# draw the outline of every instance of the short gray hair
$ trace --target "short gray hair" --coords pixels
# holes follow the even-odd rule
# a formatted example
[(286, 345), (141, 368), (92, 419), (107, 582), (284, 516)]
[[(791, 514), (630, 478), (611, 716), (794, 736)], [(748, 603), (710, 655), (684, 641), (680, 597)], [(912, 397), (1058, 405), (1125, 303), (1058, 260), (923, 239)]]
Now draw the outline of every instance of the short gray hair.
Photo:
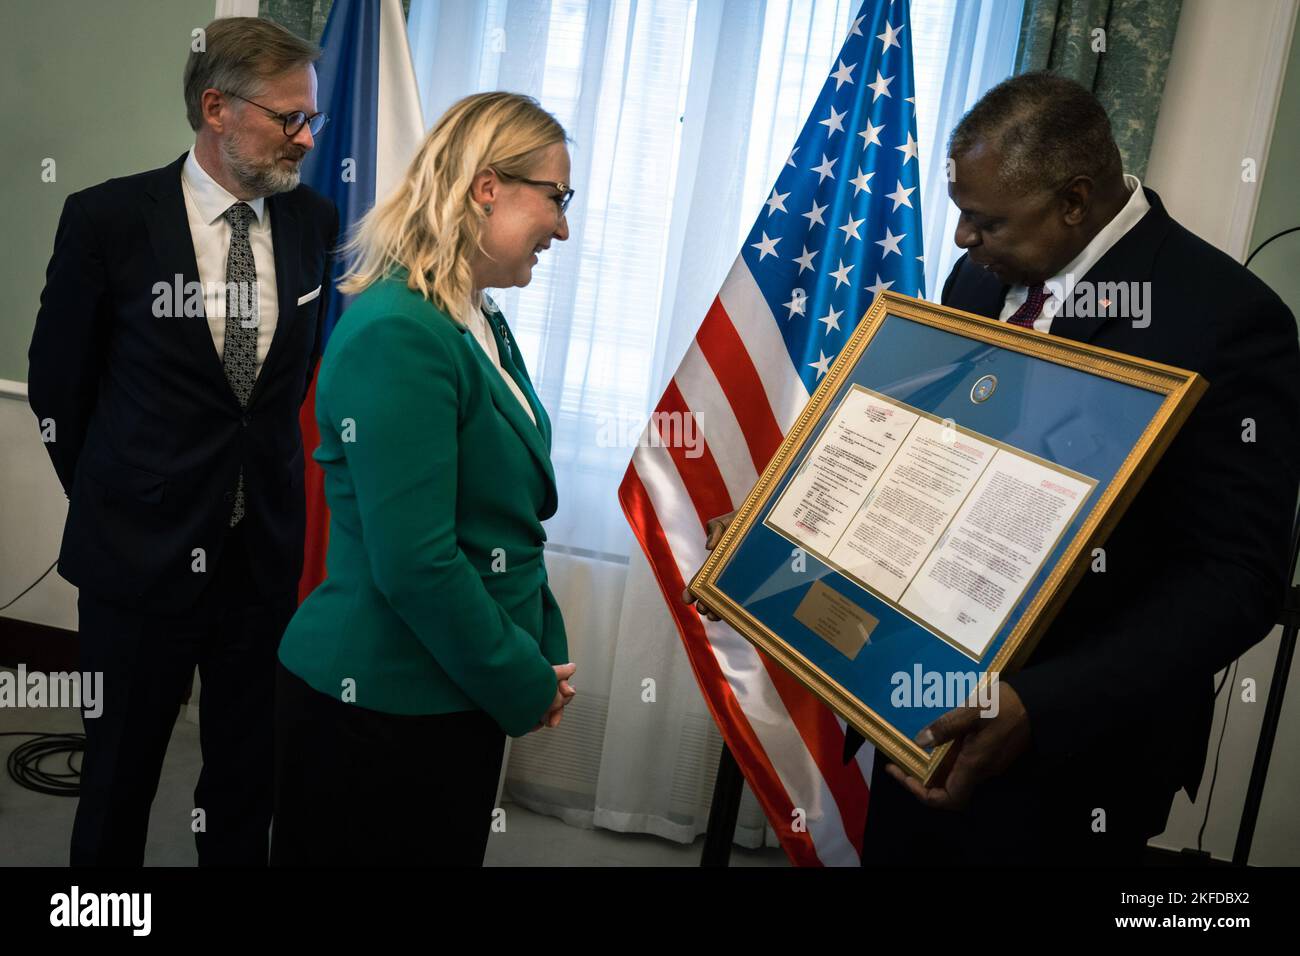
[(1078, 175), (1087, 175), (1100, 183), (1123, 175), (1122, 162), (1106, 111), (1092, 93), (1074, 81), (1042, 70), (1013, 77), (990, 89), (961, 119), (950, 137), (948, 154), (955, 160), (981, 142), (999, 149), (1002, 161), (998, 177), (1000, 187), (1017, 196), (1037, 188), (1057, 188)]
[(198, 131), (202, 124), (202, 93), (212, 87), (237, 96), (256, 97), (265, 81), (316, 61), (322, 55), (318, 46), (300, 38), (274, 22), (254, 17), (232, 17), (213, 20), (204, 30), (204, 50), (190, 52), (184, 72), (183, 88), (188, 122), (193, 130)]

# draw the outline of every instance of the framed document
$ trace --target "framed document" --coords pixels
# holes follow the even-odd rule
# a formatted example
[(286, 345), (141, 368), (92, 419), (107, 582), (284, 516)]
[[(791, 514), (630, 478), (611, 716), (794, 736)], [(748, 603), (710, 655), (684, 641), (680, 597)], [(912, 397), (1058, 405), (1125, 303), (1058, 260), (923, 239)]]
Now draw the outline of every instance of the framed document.
[(1021, 667), (1079, 579), (1101, 558), (1101, 545), (1203, 392), (1207, 383), (1194, 373), (889, 293), (874, 302), (690, 586), (705, 604), (800, 680), (900, 766), (929, 783), (943, 765), (948, 745), (926, 751), (912, 739), (942, 713), (966, 703), (996, 708), (997, 677)]

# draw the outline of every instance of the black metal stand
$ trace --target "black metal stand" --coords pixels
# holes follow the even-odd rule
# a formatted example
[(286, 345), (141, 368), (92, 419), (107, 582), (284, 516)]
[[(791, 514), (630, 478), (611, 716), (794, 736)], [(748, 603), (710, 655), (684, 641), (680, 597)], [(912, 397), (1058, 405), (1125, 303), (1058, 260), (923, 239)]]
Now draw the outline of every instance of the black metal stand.
[(1232, 859), (1235, 865), (1245, 866), (1248, 862), (1283, 703), (1285, 691), (1292, 664), (1300, 621), (1300, 587), (1294, 583), (1297, 564), (1300, 559), (1300, 519), (1293, 532), (1291, 564), (1289, 569), (1287, 597), (1281, 619), (1283, 630), (1271, 682), (1269, 686), (1268, 698)]
[(724, 867), (728, 866), (744, 783), (744, 778), (734, 757), (724, 742), (719, 763), (700, 863), (701, 867)]

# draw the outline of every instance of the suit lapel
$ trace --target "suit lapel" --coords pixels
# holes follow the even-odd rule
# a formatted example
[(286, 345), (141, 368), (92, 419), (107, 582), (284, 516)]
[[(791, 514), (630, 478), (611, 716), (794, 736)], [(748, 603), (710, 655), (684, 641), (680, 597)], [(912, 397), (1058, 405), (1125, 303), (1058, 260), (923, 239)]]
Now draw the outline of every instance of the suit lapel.
[[(556, 494), (554, 473), (549, 453), (549, 443), (539, 426), (546, 419), (538, 404), (530, 386), (521, 382), (518, 373), (511, 376), (521, 388), (538, 418), (538, 426), (529, 418), (502, 378), (501, 374), (467, 328), (461, 326), (461, 331), (485, 374), (489, 392), (497, 409), (520, 437), (545, 476), (547, 489), (547, 503), (544, 511), (552, 510)], [(510, 375), (514, 364), (504, 352), (500, 335), (493, 329), (503, 367)], [(490, 319), (487, 324), (492, 327), (494, 322)]]
[(250, 407), (255, 403), (264, 389), (264, 383), (274, 371), (275, 364), (283, 350), (293, 324), (298, 318), (297, 297), (301, 283), (298, 252), (300, 248), (302, 228), (298, 216), (291, 203), (283, 196), (270, 196), (266, 201), (270, 217), (276, 278), (278, 315), (271, 343), (249, 400)]
[(527, 372), (521, 361), (515, 361), (518, 357), (517, 347), (503, 317), (498, 313), (495, 321), (488, 316), (488, 324), (495, 339), (502, 366), (516, 383), (528, 401), (536, 423), (534, 428), (540, 431), (544, 446), (548, 453), (548, 462), (552, 438), (549, 418), (534, 390)]
[[(176, 281), (181, 282), (184, 300), (189, 301), (188, 290), (201, 283), (181, 183), (181, 171), (187, 155), (182, 155), (176, 162), (158, 171), (155, 178), (145, 190), (153, 203), (145, 216), (147, 230), (158, 267), (158, 273), (169, 286)], [(214, 344), (204, 307), (196, 317), (182, 313), (173, 319), (180, 331), (181, 337), (193, 354), (197, 366), (213, 386), (237, 404)]]
[[(1112, 310), (1097, 301), (1096, 289), (1099, 284), (1142, 282), (1150, 280), (1155, 254), (1173, 222), (1155, 192), (1144, 188), (1151, 209), (1106, 252), (1076, 284), (1068, 309), (1064, 305), (1052, 322), (1050, 333), (1083, 342), (1090, 342), (1107, 322), (1126, 321), (1111, 314)], [(1090, 290), (1091, 303), (1084, 294), (1084, 290)], [(1092, 315), (1079, 315), (1090, 311)]]
[(982, 285), (978, 292), (974, 311), (978, 314), (986, 316), (995, 321), (999, 320), (1010, 286), (994, 280)]
[[(185, 288), (200, 281), (181, 182), (181, 171), (187, 156), (183, 154), (176, 162), (162, 169), (147, 190), (154, 203), (146, 218), (146, 226), (160, 272), (169, 284), (180, 274)], [(297, 297), (301, 283), (297, 257), (302, 231), (300, 220), (292, 204), (283, 196), (267, 197), (271, 225), (276, 276), (278, 315), (273, 338), (249, 399), (250, 408), (256, 402), (275, 366), (298, 316)], [(205, 376), (233, 402), (238, 403), (215, 348), (204, 309), (199, 316), (179, 316), (176, 320), (184, 338)]]

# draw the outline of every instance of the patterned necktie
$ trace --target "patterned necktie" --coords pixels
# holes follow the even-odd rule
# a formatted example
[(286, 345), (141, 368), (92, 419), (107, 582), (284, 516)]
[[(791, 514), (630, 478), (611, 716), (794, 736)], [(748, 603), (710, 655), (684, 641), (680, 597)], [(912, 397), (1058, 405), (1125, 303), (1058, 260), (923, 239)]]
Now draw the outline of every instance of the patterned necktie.
[[(226, 302), (224, 340), (222, 362), (228, 381), (242, 408), (247, 407), (255, 379), (259, 313), (256, 266), (249, 238), (249, 225), (254, 215), (250, 206), (242, 202), (232, 205), (223, 215), (232, 228), (226, 264)], [(234, 527), (244, 515), (244, 485), (241, 465), (229, 526)]]
[(1041, 283), (1029, 288), (1026, 300), (1014, 314), (1008, 319), (1008, 323), (1024, 328), (1033, 328), (1035, 320), (1039, 317), (1043, 306), (1049, 295), (1045, 289), (1045, 284)]

